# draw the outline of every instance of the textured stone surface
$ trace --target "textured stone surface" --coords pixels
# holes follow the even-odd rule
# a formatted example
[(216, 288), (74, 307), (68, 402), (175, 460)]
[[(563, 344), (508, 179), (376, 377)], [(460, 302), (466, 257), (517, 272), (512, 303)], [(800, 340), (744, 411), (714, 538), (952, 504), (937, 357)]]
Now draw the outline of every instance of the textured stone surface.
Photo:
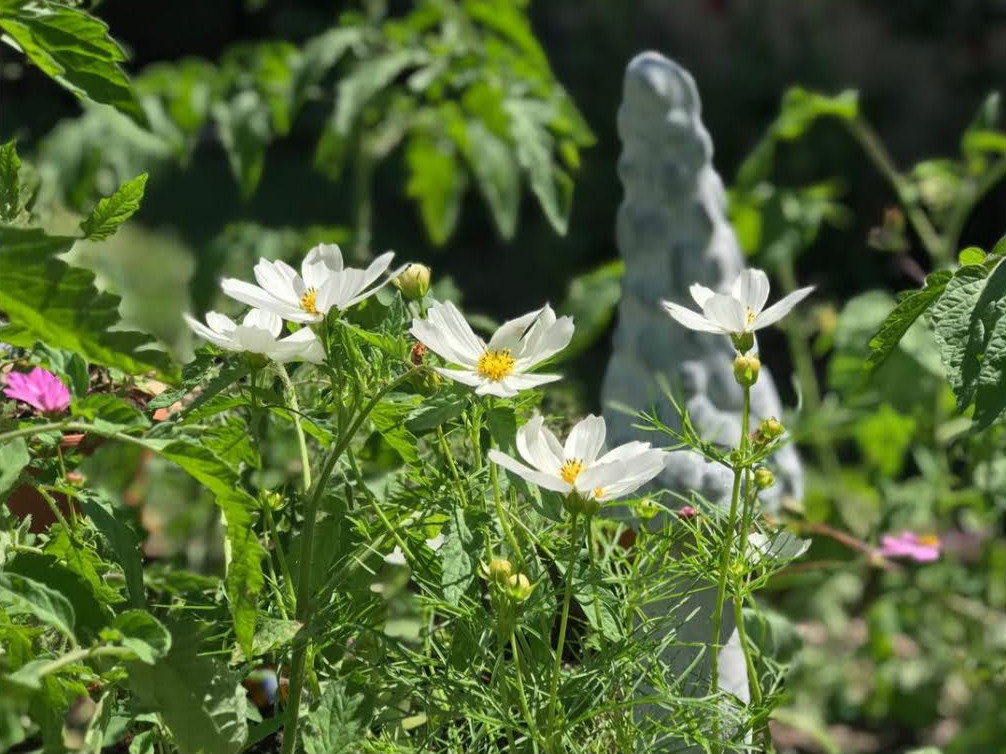
[[(674, 322), (659, 305), (662, 298), (693, 306), (688, 287), (697, 281), (715, 290), (725, 290), (744, 267), (739, 247), (725, 215), (725, 195), (722, 183), (712, 165), (712, 142), (701, 121), (700, 100), (692, 77), (680, 66), (657, 53), (646, 52), (633, 59), (627, 68), (617, 124), (624, 148), (617, 168), (626, 193), (617, 217), (617, 243), (626, 265), (613, 352), (605, 377), (602, 395), (610, 445), (654, 437), (631, 428), (635, 419), (609, 407), (611, 401), (648, 411), (654, 402), (663, 421), (679, 428), (678, 413), (660, 394), (655, 377), (662, 374), (683, 398), (691, 417), (705, 438), (733, 447), (739, 439), (742, 392), (732, 374), (733, 347), (725, 336), (691, 331)], [(696, 491), (709, 501), (728, 506), (732, 477), (728, 469), (707, 462), (689, 450), (672, 453), (658, 484), (676, 492)], [(653, 615), (668, 615), (667, 630), (675, 632), (679, 642), (709, 642), (712, 632), (714, 584), (687, 584), (681, 591), (700, 590), (678, 605), (654, 605)], [(798, 456), (790, 446), (773, 458), (778, 482), (764, 502), (771, 507), (783, 494), (802, 495), (802, 474)], [(752, 393), (752, 427), (761, 418), (781, 415), (781, 405), (766, 364)], [(742, 656), (733, 640), (721, 658), (721, 686), (747, 700), (746, 676)], [(684, 686), (697, 694), (708, 690), (708, 661), (699, 664)], [(680, 673), (693, 661), (696, 649), (672, 649), (665, 658)], [(733, 632), (732, 610), (725, 611), (721, 641), (726, 642)]]

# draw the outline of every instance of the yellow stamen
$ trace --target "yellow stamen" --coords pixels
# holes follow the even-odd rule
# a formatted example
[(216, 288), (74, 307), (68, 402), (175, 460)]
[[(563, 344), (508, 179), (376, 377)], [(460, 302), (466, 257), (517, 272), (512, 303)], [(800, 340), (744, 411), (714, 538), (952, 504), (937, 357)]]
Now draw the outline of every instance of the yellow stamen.
[(584, 468), (583, 462), (578, 459), (569, 459), (564, 462), (560, 469), (560, 476), (565, 482), (572, 485)]
[(300, 300), (300, 305), (305, 312), (315, 315), (319, 313), (316, 307), (316, 297), (317, 293), (316, 289), (312, 287), (307, 289), (301, 297)]
[(747, 310), (746, 321), (748, 326), (752, 326), (756, 318), (756, 313), (749, 308)]
[(918, 538), (918, 541), (921, 545), (934, 547), (940, 545), (940, 540), (938, 536), (934, 535), (923, 535)]
[(513, 372), (516, 361), (511, 354), (510, 348), (494, 351), (485, 351), (480, 357), (477, 363), (476, 370), (478, 374), (493, 381), (498, 381), (508, 376)]
[(604, 490), (601, 486), (593, 489), (593, 496), (595, 500), (597, 500), (604, 495)]

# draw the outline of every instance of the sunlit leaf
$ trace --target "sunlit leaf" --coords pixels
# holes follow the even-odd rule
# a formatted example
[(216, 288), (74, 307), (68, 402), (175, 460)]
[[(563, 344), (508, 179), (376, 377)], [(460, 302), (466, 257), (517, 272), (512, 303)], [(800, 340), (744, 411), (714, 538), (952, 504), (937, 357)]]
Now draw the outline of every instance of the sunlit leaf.
[(124, 183), (111, 195), (99, 201), (88, 217), (81, 222), (81, 230), (89, 240), (102, 240), (111, 235), (138, 210), (143, 197), (148, 174), (142, 173), (131, 180)]

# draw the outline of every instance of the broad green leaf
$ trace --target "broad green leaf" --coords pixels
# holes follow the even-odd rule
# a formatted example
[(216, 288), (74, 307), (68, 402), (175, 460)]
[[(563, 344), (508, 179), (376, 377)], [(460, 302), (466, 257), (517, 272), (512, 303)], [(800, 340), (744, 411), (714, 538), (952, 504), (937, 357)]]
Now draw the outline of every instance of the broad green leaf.
[(232, 173), (238, 182), (242, 198), (247, 199), (253, 195), (261, 178), (264, 166), (266, 147), (272, 137), (269, 108), (267, 104), (255, 90), (246, 90), (239, 93), (230, 101), (217, 103), (213, 108), (213, 114), (216, 120), (221, 141), (227, 154)]
[(109, 36), (106, 24), (83, 10), (48, 0), (16, 0), (4, 4), (0, 26), (27, 57), (45, 73), (77, 96), (115, 107), (141, 124), (145, 124), (145, 116), (131, 89), (129, 81), (119, 64), (126, 58), (116, 42)]
[(132, 651), (138, 660), (144, 664), (151, 665), (168, 653), (171, 647), (172, 637), (163, 624), (147, 611), (138, 609), (125, 611), (116, 616), (111, 628), (102, 631), (102, 639), (115, 642)]
[(361, 62), (348, 74), (339, 80), (336, 93), (336, 103), (332, 124), (339, 135), (344, 136), (349, 134), (365, 105), (376, 95), (388, 86), (405, 70), (426, 60), (428, 55), (423, 51), (415, 49), (405, 49), (390, 52)]
[(149, 427), (150, 421), (132, 404), (123, 399), (107, 393), (92, 393), (79, 400), (75, 400), (72, 405), (72, 413), (76, 416), (82, 417), (91, 421), (101, 430), (107, 432), (114, 432), (136, 427), (143, 428)]
[(571, 280), (565, 298), (558, 308), (560, 314), (573, 316), (576, 327), (573, 337), (568, 346), (556, 356), (560, 360), (569, 360), (594, 344), (605, 332), (612, 319), (621, 296), (621, 281), (625, 268), (624, 260), (616, 260), (602, 265)]
[(984, 251), (978, 247), (971, 247), (966, 248), (959, 252), (958, 259), (960, 265), (964, 266), (982, 264), (986, 261), (986, 255)]
[(458, 605), (473, 579), (481, 547), (481, 536), (471, 530), (466, 522), (463, 510), (460, 505), (452, 507), (450, 520), (445, 529), (445, 541), (438, 551), (442, 569), (442, 586), (445, 600), (452, 605)]
[(294, 638), (303, 626), (302, 622), (268, 617), (259, 617), (253, 641), (252, 653), (249, 657), (241, 651), (240, 647), (236, 647), (233, 654), (236, 662), (246, 661), (280, 649), (288, 645)]
[(30, 457), (25, 438), (16, 438), (0, 444), (0, 502), (4, 499), (18, 480), (23, 469), (30, 461)]
[(111, 605), (121, 603), (123, 598), (118, 589), (103, 578), (104, 574), (109, 570), (109, 566), (90, 545), (78, 542), (71, 538), (69, 532), (60, 525), (53, 524), (49, 528), (49, 539), (42, 550), (47, 554), (55, 556), (70, 570), (82, 579), (96, 600), (103, 605)]
[(341, 681), (333, 680), (328, 683), (317, 705), (309, 714), (304, 731), (303, 744), (305, 751), (309, 754), (327, 754), (352, 751), (352, 747), (363, 739), (369, 726), (372, 705), (363, 693), (349, 694)]
[[(945, 292), (931, 309), (931, 316), (944, 365), (960, 411), (964, 410), (974, 400), (980, 372), (985, 361), (993, 333), (1006, 312), (1006, 270), (1001, 263), (990, 277), (984, 265), (963, 266), (947, 284)], [(997, 362), (994, 355), (986, 379), (994, 382)]]
[(257, 469), (261, 468), (261, 460), (253, 436), (245, 422), (234, 416), (229, 416), (223, 423), (209, 427), (201, 434), (201, 442), (218, 457), (236, 471), (240, 472), (242, 466)]
[(408, 430), (415, 434), (420, 434), (431, 430), (461, 416), (467, 403), (467, 399), (459, 393), (450, 391), (442, 391), (425, 400), (409, 414), (405, 425)]
[(20, 576), (42, 584), (60, 594), (72, 605), (74, 620), (72, 625), (75, 634), (80, 641), (85, 642), (97, 636), (98, 632), (111, 621), (112, 611), (96, 596), (94, 586), (83, 576), (60, 561), (51, 554), (41, 554), (33, 552), (21, 552), (6, 564), (5, 569), (7, 573)]
[(873, 371), (889, 357), (910, 327), (943, 293), (954, 274), (948, 271), (938, 271), (927, 276), (924, 287), (903, 296), (875, 334), (870, 338), (869, 345), (871, 351), (864, 365), (868, 371)]
[(123, 572), (130, 605), (141, 608), (145, 602), (145, 593), (143, 577), (143, 559), (137, 535), (110, 510), (110, 506), (92, 495), (83, 495), (78, 499), (81, 509), (104, 539)]
[(246, 718), (246, 692), (239, 680), (222, 662), (206, 657), (200, 657), (192, 638), (173, 632), (171, 650), (152, 664), (129, 662), (127, 680), (138, 701), (157, 711), (160, 718), (171, 732), (175, 746), (181, 754), (236, 754), (244, 746), (248, 733)]
[(41, 582), (6, 569), (0, 575), (0, 604), (9, 615), (29, 614), (60, 632), (71, 640), (75, 640), (75, 612), (71, 603), (62, 593)]
[(94, 284), (94, 276), (90, 271), (69, 265), (58, 256), (70, 250), (75, 240), (71, 237), (50, 236), (40, 229), (26, 229), (3, 225), (0, 229), (0, 309), (5, 312), (11, 322), (0, 330), (0, 339), (11, 344), (29, 348), (38, 340), (79, 353), (90, 362), (119, 369), (134, 376), (154, 370), (170, 379), (176, 370), (167, 353), (157, 349), (151, 337), (135, 331), (116, 329), (120, 323), (118, 297), (108, 293), (99, 293)]
[(975, 389), (975, 415), (976, 429), (986, 429), (1006, 408), (1006, 297), (1006, 262), (1000, 262), (989, 278), (986, 289), (993, 291), (993, 297), (998, 296), (998, 300), (990, 301), (983, 319), (986, 331), (983, 340), (983, 351)]
[(467, 186), (467, 175), (460, 164), (452, 142), (445, 139), (419, 134), (411, 138), (406, 148), (406, 164), (410, 173), (406, 188), (407, 195), (417, 201), (426, 231), (434, 244), (441, 245), (450, 237), (457, 225), (463, 196)]
[(9, 141), (0, 148), (0, 222), (8, 223), (14, 221), (20, 212), (20, 191), (19, 174), (21, 162), (16, 150), (15, 141)]
[(573, 185), (570, 176), (553, 161), (554, 139), (546, 127), (548, 113), (542, 111), (550, 109), (537, 102), (521, 99), (509, 99), (504, 105), (510, 120), (510, 134), (515, 146), (518, 163), (527, 174), (531, 188), (549, 221), (557, 233), (565, 236), (571, 209)]
[(465, 130), (466, 139), (462, 151), (482, 196), (491, 212), (496, 228), (504, 240), (512, 239), (516, 230), (520, 198), (520, 175), (515, 154), (511, 146), (479, 121), (472, 120), (467, 123)]
[(124, 183), (111, 195), (100, 200), (87, 218), (81, 222), (80, 227), (85, 236), (90, 240), (102, 240), (110, 236), (139, 209), (148, 177), (147, 173), (143, 173)]
[(417, 463), (419, 459), (416, 439), (406, 427), (406, 421), (416, 407), (420, 400), (420, 396), (409, 396), (400, 400), (387, 399), (378, 404), (369, 415), (377, 430), (387, 443), (408, 463)]

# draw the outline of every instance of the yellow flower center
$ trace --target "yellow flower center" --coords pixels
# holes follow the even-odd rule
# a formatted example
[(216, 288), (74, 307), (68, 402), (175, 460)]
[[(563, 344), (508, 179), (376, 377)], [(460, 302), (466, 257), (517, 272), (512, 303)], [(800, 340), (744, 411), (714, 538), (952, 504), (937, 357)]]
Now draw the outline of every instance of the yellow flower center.
[(578, 459), (569, 459), (564, 462), (560, 468), (560, 476), (565, 482), (572, 485), (584, 468), (583, 462)]
[(300, 302), (301, 308), (306, 312), (315, 315), (319, 313), (316, 307), (316, 299), (317, 293), (316, 289), (312, 287), (307, 289), (301, 297)]
[(748, 327), (752, 326), (757, 316), (755, 312), (748, 308), (747, 310), (746, 321)]
[(605, 493), (603, 487), (596, 487), (593, 491), (593, 496), (596, 501)]
[(940, 545), (940, 540), (938, 536), (934, 535), (923, 535), (918, 538), (919, 544), (926, 546), (934, 547)]
[(510, 348), (496, 351), (485, 351), (480, 357), (477, 363), (476, 370), (478, 374), (493, 381), (498, 381), (508, 376), (513, 372), (516, 361), (511, 354)]

